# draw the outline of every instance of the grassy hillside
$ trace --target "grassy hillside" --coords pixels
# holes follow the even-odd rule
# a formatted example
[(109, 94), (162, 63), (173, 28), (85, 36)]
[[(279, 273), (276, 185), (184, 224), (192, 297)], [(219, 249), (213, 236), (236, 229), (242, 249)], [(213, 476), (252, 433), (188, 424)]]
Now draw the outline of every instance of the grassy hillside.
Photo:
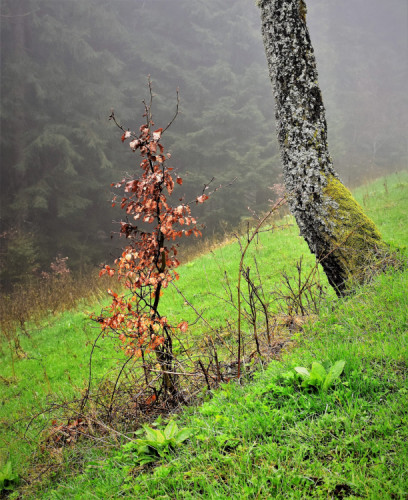
[[(408, 491), (408, 390), (407, 381), (408, 343), (408, 272), (383, 275), (371, 285), (359, 291), (355, 297), (338, 302), (335, 312), (329, 306), (320, 316), (318, 322), (308, 327), (298, 339), (296, 349), (286, 354), (282, 362), (273, 362), (250, 383), (241, 386), (231, 383), (214, 392), (212, 399), (197, 408), (189, 409), (176, 420), (180, 429), (191, 430), (192, 438), (175, 451), (162, 452), (152, 467), (142, 467), (135, 446), (127, 444), (112, 452), (109, 459), (94, 456), (85, 466), (85, 473), (66, 477), (64, 483), (43, 492), (45, 498), (86, 498), (92, 491), (92, 498), (131, 498), (156, 499), (237, 498), (406, 498)], [(316, 361), (332, 365), (339, 360), (345, 360), (344, 374), (326, 391), (302, 387), (287, 374), (297, 366), (309, 368)]]
[[(407, 273), (385, 275), (352, 298), (338, 302), (332, 293), (325, 313), (298, 340), (298, 348), (286, 355), (282, 363), (274, 363), (251, 385), (240, 387), (229, 383), (200, 409), (190, 410), (178, 425), (194, 429), (195, 436), (176, 454), (170, 454), (158, 462), (160, 466), (146, 471), (138, 466), (134, 452), (122, 451), (120, 458), (103, 463), (109, 448), (93, 446), (81, 451), (66, 449), (45, 457), (37, 446), (42, 431), (49, 423), (49, 413), (42, 416), (25, 432), (30, 417), (51, 404), (78, 397), (86, 386), (90, 346), (98, 331), (88, 318), (87, 312), (102, 307), (94, 303), (48, 319), (40, 326), (27, 329), (29, 336), (21, 334), (19, 355), (6, 342), (2, 343), (0, 375), (2, 387), (2, 404), (0, 408), (2, 463), (10, 462), (12, 469), (31, 481), (34, 476), (27, 473), (28, 463), (45, 463), (65, 479), (55, 492), (45, 481), (43, 495), (50, 498), (85, 498), (91, 490), (97, 498), (115, 498), (127, 491), (137, 498), (195, 498), (200, 497), (239, 498), (263, 496), (270, 490), (278, 497), (288, 490), (296, 497), (303, 498), (318, 490), (322, 496), (348, 493), (374, 496), (392, 491), (397, 499), (408, 490), (402, 464), (407, 457), (406, 432), (407, 288)], [(238, 276), (239, 246), (232, 242), (181, 267), (178, 286), (211, 324), (223, 329), (236, 315), (234, 307), (225, 302), (225, 270), (233, 289)], [(408, 245), (406, 218), (408, 211), (408, 173), (399, 173), (356, 190), (355, 194), (367, 212), (376, 222), (386, 241), (401, 247)], [(289, 274), (301, 255), (310, 269), (313, 261), (291, 218), (286, 218), (291, 227), (261, 234), (247, 258), (248, 262), (256, 255), (265, 289), (271, 290), (285, 268)], [(333, 362), (339, 359), (346, 360), (345, 371), (340, 383), (326, 393), (301, 390), (296, 384), (286, 385), (278, 375), (295, 366), (310, 367), (312, 360)], [(119, 365), (124, 356), (107, 340), (96, 356), (93, 368), (95, 377), (101, 377)], [(195, 315), (178, 293), (171, 289), (164, 295), (163, 310), (171, 319), (193, 321)], [(201, 336), (206, 327), (201, 321), (188, 331), (192, 337)], [(73, 479), (82, 468), (78, 453), (90, 462), (85, 474)], [(38, 466), (38, 476), (46, 475), (44, 467)], [(68, 469), (57, 467), (61, 460)]]

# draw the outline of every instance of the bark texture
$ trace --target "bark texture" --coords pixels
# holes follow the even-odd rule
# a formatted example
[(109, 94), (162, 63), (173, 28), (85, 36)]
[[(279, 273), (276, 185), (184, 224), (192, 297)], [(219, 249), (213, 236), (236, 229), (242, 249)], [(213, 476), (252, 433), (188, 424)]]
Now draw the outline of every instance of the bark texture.
[(362, 282), (364, 278), (364, 266), (386, 247), (373, 222), (364, 213), (349, 191), (340, 181), (333, 167), (327, 144), (327, 127), (322, 96), (319, 88), (315, 57), (306, 23), (306, 6), (303, 0), (260, 0), (263, 39), (271, 79), (274, 90), (277, 131), (283, 165), (285, 182), (290, 208), (310, 249), (321, 262), (330, 283), (339, 295), (344, 294), (348, 281)]

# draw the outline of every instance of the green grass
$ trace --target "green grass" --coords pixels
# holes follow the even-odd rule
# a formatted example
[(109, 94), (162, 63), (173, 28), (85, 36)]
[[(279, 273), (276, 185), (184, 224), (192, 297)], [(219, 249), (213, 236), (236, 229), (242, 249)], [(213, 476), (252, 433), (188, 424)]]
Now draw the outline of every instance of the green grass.
[[(144, 469), (138, 466), (137, 456), (131, 452), (112, 451), (110, 459), (94, 457), (83, 474), (67, 477), (63, 483), (35, 494), (44, 498), (94, 498), (138, 498), (143, 499), (208, 498), (406, 498), (408, 491), (408, 387), (407, 383), (408, 343), (408, 271), (383, 275), (352, 298), (339, 301), (334, 312), (330, 306), (320, 316), (318, 322), (307, 327), (298, 339), (296, 348), (286, 354), (282, 362), (274, 362), (253, 381), (242, 386), (231, 383), (214, 392), (211, 399), (198, 408), (187, 409), (178, 419), (178, 427), (194, 430), (194, 437), (179, 449), (158, 460), (154, 467)], [(332, 363), (340, 359), (346, 360), (345, 371), (339, 382), (326, 392), (307, 390), (285, 382), (281, 375), (296, 366), (309, 367), (313, 361)]]
[[(132, 456), (123, 459), (131, 464), (126, 468), (98, 461), (108, 453), (105, 448), (68, 449), (64, 451), (66, 468), (59, 471), (58, 479), (63, 484), (54, 491), (45, 481), (43, 495), (50, 498), (85, 498), (93, 491), (94, 498), (116, 498), (127, 488), (135, 498), (247, 498), (265, 497), (267, 490), (284, 499), (286, 490), (290, 498), (327, 497), (341, 490), (374, 498), (388, 491), (400, 498), (407, 484), (402, 465), (407, 458), (406, 427), (406, 346), (407, 274), (388, 274), (351, 299), (338, 302), (332, 295), (335, 312), (326, 312), (314, 326), (308, 328), (297, 349), (286, 355), (283, 364), (274, 363), (254, 384), (241, 387), (230, 384), (217, 393), (201, 409), (189, 410), (180, 425), (196, 429), (198, 433), (189, 445), (150, 472), (137, 470), (131, 474)], [(101, 305), (95, 304), (50, 318), (40, 327), (29, 328), (30, 338), (20, 335), (21, 345), (26, 357), (12, 361), (7, 343), (2, 344), (0, 373), (2, 388), (2, 404), (0, 408), (2, 463), (10, 459), (14, 470), (24, 477), (30, 463), (43, 460), (37, 445), (40, 431), (48, 422), (47, 414), (23, 437), (26, 425), (31, 416), (53, 401), (78, 397), (86, 386), (90, 346), (98, 331), (84, 310), (98, 310)], [(236, 312), (223, 301), (226, 269), (234, 291), (238, 273), (239, 249), (237, 242), (221, 247), (181, 267), (178, 285), (186, 296), (213, 325), (225, 328), (225, 317), (236, 318)], [(408, 173), (401, 172), (356, 190), (356, 196), (379, 227), (385, 240), (399, 247), (408, 245), (408, 232), (405, 227), (408, 210)], [(288, 273), (302, 254), (310, 269), (314, 261), (294, 224), (286, 229), (262, 234), (246, 259), (249, 264), (256, 254), (265, 289), (270, 290), (284, 268)], [(259, 393), (276, 375), (297, 363), (308, 367), (313, 359), (326, 360), (347, 359), (344, 383), (325, 395), (284, 388), (287, 394)], [(169, 287), (163, 298), (162, 310), (174, 321), (193, 321), (194, 315), (177, 293)], [(95, 358), (94, 373), (100, 378), (123, 357), (108, 340)], [(95, 461), (84, 475), (73, 478), (69, 475), (81, 470), (85, 455), (85, 461)], [(204, 327), (201, 322), (188, 333), (194, 337), (202, 334)], [(374, 455), (369, 453), (370, 447), (380, 450)], [(33, 496), (38, 498), (42, 493), (40, 488)]]
[[(215, 327), (225, 327), (225, 317), (233, 318), (237, 315), (232, 304), (228, 303), (228, 295), (223, 287), (227, 285), (224, 272), (228, 274), (228, 279), (235, 301), (239, 266), (239, 261), (241, 256), (238, 243), (232, 239), (230, 244), (222, 246), (181, 267), (180, 272), (181, 278), (176, 284), (183, 293), (211, 323)], [(298, 229), (294, 222), (293, 218), (288, 216), (284, 222), (280, 221), (277, 226), (289, 225), (283, 229), (278, 228), (273, 231), (260, 234), (258, 241), (251, 246), (246, 257), (246, 262), (251, 266), (255, 257), (259, 267), (262, 271), (262, 281), (265, 289), (269, 290), (280, 278), (282, 271), (290, 272), (295, 262), (301, 255), (305, 256), (306, 268), (311, 268), (314, 263), (314, 257), (309, 253), (306, 243), (298, 234)], [(164, 296), (162, 306), (170, 318), (180, 317), (180, 310), (184, 319), (188, 321), (194, 321), (195, 313), (188, 307), (183, 306), (184, 301), (171, 286)], [(241, 239), (245, 245), (245, 236)]]
[[(224, 277), (225, 269), (231, 282), (231, 289), (235, 290), (238, 274), (238, 265), (240, 252), (238, 244), (232, 240), (231, 244), (223, 246), (180, 268), (181, 277), (177, 285), (194, 304), (213, 322), (223, 326), (226, 316), (235, 316), (234, 309), (224, 301), (226, 295), (222, 286), (225, 282)], [(408, 233), (406, 229), (408, 208), (408, 174), (404, 171), (358, 188), (354, 192), (356, 198), (377, 225), (384, 239), (389, 243), (400, 248), (408, 246)], [(266, 289), (270, 288), (280, 279), (282, 271), (292, 273), (295, 262), (303, 255), (308, 270), (315, 262), (292, 217), (288, 217), (278, 222), (278, 226), (289, 225), (286, 229), (261, 234), (258, 241), (251, 246), (245, 261), (251, 265), (255, 256), (262, 273), (262, 280)], [(183, 305), (184, 301), (171, 287), (164, 297), (163, 308), (170, 317), (179, 318), (182, 310), (184, 320), (194, 320), (194, 314), (189, 308)], [(321, 273), (322, 283), (327, 284), (325, 276)], [(214, 300), (215, 296), (221, 300)], [(245, 236), (241, 241), (245, 242)]]
[(383, 237), (387, 242), (400, 248), (408, 246), (408, 231), (406, 230), (408, 207), (408, 199), (407, 195), (408, 183), (408, 173), (405, 171), (387, 177), (378, 179), (353, 191), (358, 202), (362, 205), (364, 209), (375, 222)]

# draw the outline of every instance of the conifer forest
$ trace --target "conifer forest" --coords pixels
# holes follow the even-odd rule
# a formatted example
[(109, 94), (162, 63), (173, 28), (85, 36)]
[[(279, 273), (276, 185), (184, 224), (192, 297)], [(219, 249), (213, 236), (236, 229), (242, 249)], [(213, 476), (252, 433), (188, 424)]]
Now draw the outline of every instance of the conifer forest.
[[(143, 113), (142, 100), (148, 97), (147, 78), (150, 74), (156, 96), (154, 114), (158, 123), (168, 122), (173, 114), (179, 89), (180, 113), (166, 136), (176, 170), (184, 177), (183, 194), (189, 201), (207, 184), (224, 187), (214, 195), (210, 205), (196, 207), (206, 238), (235, 228), (253, 212), (267, 209), (273, 184), (282, 183), (282, 170), (274, 122), (274, 103), (260, 31), (259, 9), (252, 0), (219, 1), (163, 0), (72, 0), (63, 3), (46, 0), (1, 1), (1, 166), (0, 259), (2, 288), (47, 270), (57, 256), (68, 257), (68, 268), (80, 271), (109, 260), (118, 246), (116, 238), (118, 214), (111, 206), (111, 184), (132, 167), (132, 151), (123, 147), (109, 118), (112, 109), (128, 127), (136, 127)], [(393, 0), (392, 5), (379, 0), (334, 1), (312, 0), (307, 16), (318, 65), (319, 81), (327, 113), (329, 147), (336, 169), (347, 186), (357, 185), (360, 181), (407, 167), (407, 3), (403, 0)]]

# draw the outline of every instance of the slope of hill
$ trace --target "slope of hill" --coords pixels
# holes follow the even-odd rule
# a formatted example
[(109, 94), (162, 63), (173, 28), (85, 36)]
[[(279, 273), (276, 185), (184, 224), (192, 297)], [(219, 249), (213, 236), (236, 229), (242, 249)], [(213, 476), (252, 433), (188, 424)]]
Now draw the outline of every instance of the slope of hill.
[[(44, 498), (85, 498), (92, 492), (92, 498), (192, 498), (406, 498), (408, 487), (406, 468), (408, 456), (408, 394), (407, 381), (408, 343), (408, 274), (407, 270), (382, 276), (350, 298), (339, 302), (335, 311), (328, 306), (314, 325), (310, 325), (298, 336), (296, 348), (284, 355), (282, 362), (274, 362), (251, 383), (242, 386), (230, 383), (213, 392), (212, 399), (197, 408), (190, 409), (176, 419), (178, 427), (190, 435), (190, 439), (174, 451), (166, 450), (155, 444), (160, 453), (149, 452), (155, 463), (142, 467), (146, 454), (140, 452), (135, 444), (128, 443), (111, 452), (109, 458), (94, 455), (85, 465), (85, 472), (79, 475), (66, 470), (65, 482), (43, 490)], [(341, 359), (345, 362), (344, 371), (327, 391), (311, 386), (304, 388), (296, 378), (296, 367), (312, 367), (321, 362), (328, 369)], [(156, 428), (164, 429), (166, 422), (158, 421)]]
[[(40, 328), (33, 327), (19, 337), (21, 349), (19, 359), (3, 342), (0, 371), (3, 397), (0, 413), (2, 429), (2, 472), (6, 463), (31, 485), (23, 494), (35, 498), (85, 498), (92, 492), (95, 498), (116, 498), (123, 495), (136, 498), (254, 498), (268, 494), (283, 498), (288, 493), (294, 498), (358, 495), (372, 497), (386, 495), (401, 499), (408, 489), (404, 466), (407, 456), (407, 385), (406, 374), (407, 352), (407, 270), (381, 276), (351, 297), (339, 301), (332, 295), (317, 320), (296, 337), (296, 348), (287, 352), (279, 363), (274, 362), (251, 383), (241, 386), (231, 383), (216, 391), (202, 407), (190, 409), (178, 418), (178, 426), (194, 430), (193, 434), (176, 453), (166, 451), (151, 467), (141, 467), (137, 452), (119, 447), (125, 438), (102, 436), (98, 442), (79, 442), (75, 447), (39, 448), (38, 444), (60, 404), (80, 395), (86, 385), (90, 345), (97, 334), (83, 309), (48, 318)], [(233, 288), (237, 276), (239, 251), (237, 242), (221, 247), (181, 267), (180, 287), (194, 302), (206, 310), (206, 318), (220, 327), (235, 314), (216, 298), (223, 295), (223, 270), (228, 270)], [(379, 227), (386, 241), (400, 247), (407, 246), (406, 214), (408, 210), (408, 173), (401, 172), (357, 189), (356, 195)], [(288, 272), (303, 252), (309, 269), (313, 262), (293, 225), (276, 232), (262, 233), (253, 250), (262, 270), (265, 287), (272, 289), (284, 267)], [(310, 369), (313, 362), (332, 364), (345, 359), (344, 375), (326, 392), (303, 388), (284, 374), (298, 365)], [(110, 343), (95, 360), (94, 375), (101, 378), (109, 371), (112, 380), (120, 356)], [(183, 301), (168, 295), (169, 316), (190, 320)], [(45, 408), (52, 410), (40, 416), (26, 432), (31, 417)], [(190, 334), (198, 336), (203, 330), (202, 322)], [(210, 281), (212, 294), (207, 290)]]

